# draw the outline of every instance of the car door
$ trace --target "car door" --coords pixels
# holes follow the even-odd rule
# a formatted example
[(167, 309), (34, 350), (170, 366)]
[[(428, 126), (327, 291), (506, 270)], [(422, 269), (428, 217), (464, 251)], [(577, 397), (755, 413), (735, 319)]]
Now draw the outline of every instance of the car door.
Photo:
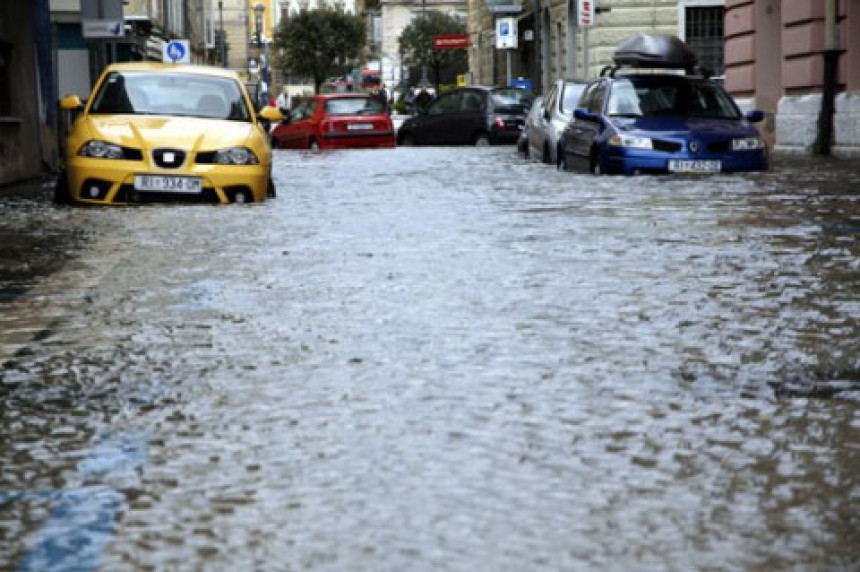
[(607, 90), (606, 82), (601, 80), (588, 87), (583, 99), (584, 109), (594, 117), (588, 118), (574, 118), (569, 127), (569, 139), (566, 143), (568, 152), (574, 160), (587, 168), (590, 158), (593, 143), (602, 130), (602, 120), (600, 119)]
[(442, 95), (428, 106), (420, 129), (421, 133), (419, 140), (423, 143), (435, 145), (455, 144), (462, 136), (460, 132), (462, 127), (457, 125), (460, 114), (461, 91), (455, 90)]
[(293, 111), (288, 121), (280, 123), (273, 131), (272, 136), (277, 142), (277, 148), (298, 149), (306, 149), (309, 145), (310, 136), (313, 132), (312, 119), (318, 103), (317, 99), (308, 99), (299, 104)]
[(452, 123), (452, 144), (474, 144), (475, 134), (482, 133), (487, 134), (488, 93), (482, 90), (470, 89), (461, 91), (459, 116)]
[(531, 143), (531, 150), (534, 157), (540, 157), (542, 161), (547, 162), (549, 158), (549, 154), (545, 154), (545, 148), (548, 141), (548, 130), (551, 126), (550, 120), (552, 116), (556, 103), (558, 95), (558, 86), (556, 82), (550, 90), (544, 100), (543, 108), (537, 120), (537, 128), (535, 132), (534, 140)]

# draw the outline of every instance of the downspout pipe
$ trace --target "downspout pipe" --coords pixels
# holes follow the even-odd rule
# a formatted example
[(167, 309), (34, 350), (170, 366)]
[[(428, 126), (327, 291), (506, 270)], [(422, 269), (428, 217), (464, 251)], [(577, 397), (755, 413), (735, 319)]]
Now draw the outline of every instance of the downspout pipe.
[(825, 156), (830, 156), (832, 151), (833, 133), (833, 125), (835, 113), (835, 101), (838, 76), (838, 61), (840, 53), (838, 48), (837, 25), (837, 6), (838, 0), (826, 0), (825, 15), (825, 49), (823, 53), (824, 66), (823, 75), (823, 85), (821, 107), (817, 127), (817, 136), (814, 146), (814, 155)]

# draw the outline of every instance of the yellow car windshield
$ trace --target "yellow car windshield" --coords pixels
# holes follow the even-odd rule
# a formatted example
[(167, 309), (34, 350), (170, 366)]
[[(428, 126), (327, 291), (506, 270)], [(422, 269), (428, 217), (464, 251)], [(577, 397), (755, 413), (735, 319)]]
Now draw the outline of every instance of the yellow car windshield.
[(243, 121), (251, 121), (251, 114), (237, 82), (233, 79), (189, 73), (139, 72), (112, 72), (107, 76), (94, 96), (89, 114), (116, 114), (184, 116)]

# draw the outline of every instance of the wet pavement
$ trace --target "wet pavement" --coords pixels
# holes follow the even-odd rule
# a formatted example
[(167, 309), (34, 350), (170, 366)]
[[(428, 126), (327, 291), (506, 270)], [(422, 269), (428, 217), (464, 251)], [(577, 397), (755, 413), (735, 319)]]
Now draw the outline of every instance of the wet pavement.
[(84, 209), (53, 206), (48, 188), (30, 185), (0, 193), (0, 570), (853, 570), (860, 564), (860, 170), (850, 162), (782, 158), (769, 173), (707, 177), (595, 177), (562, 172), (522, 159), (509, 147), (482, 149), (417, 148), (323, 153), (276, 152), (277, 199), (259, 205)]

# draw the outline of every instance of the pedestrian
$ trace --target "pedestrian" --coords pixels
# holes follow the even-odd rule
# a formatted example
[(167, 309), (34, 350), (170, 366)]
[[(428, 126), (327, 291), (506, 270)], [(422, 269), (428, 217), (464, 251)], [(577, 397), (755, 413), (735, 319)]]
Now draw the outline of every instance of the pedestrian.
[(387, 113), (389, 112), (389, 97), (388, 92), (384, 83), (382, 83), (379, 89), (376, 93), (376, 98), (380, 103), (383, 107), (384, 112)]
[(433, 100), (433, 97), (428, 90), (424, 87), (422, 87), (416, 98), (415, 103), (418, 111), (422, 111), (426, 109), (427, 105)]
[(291, 109), (291, 97), (288, 90), (288, 86), (284, 85), (281, 93), (278, 95), (276, 103), (278, 109), (283, 110), (287, 110)]

